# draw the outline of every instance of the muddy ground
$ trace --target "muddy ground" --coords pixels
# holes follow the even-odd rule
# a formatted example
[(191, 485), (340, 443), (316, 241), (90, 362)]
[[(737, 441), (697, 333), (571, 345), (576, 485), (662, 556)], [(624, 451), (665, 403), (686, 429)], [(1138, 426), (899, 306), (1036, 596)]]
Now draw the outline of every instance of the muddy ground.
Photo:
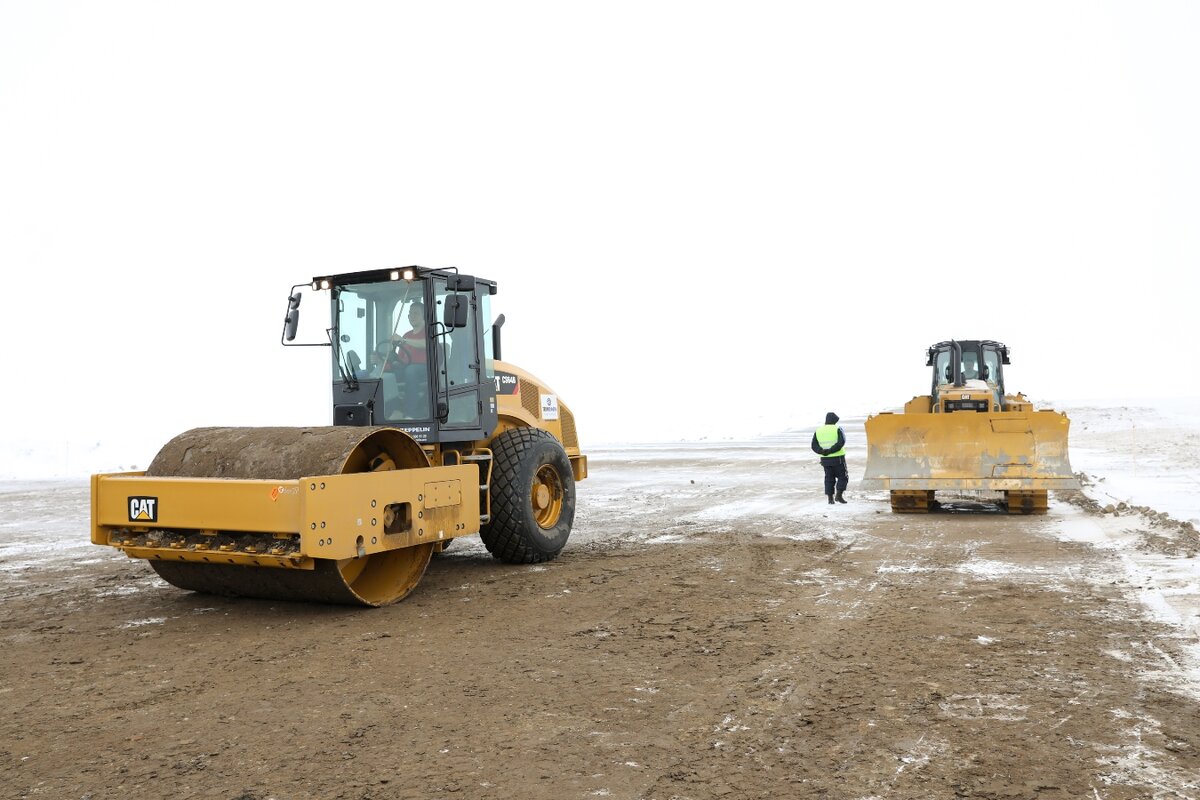
[[(1200, 711), (1179, 630), (1150, 621), (1116, 555), (1061, 536), (1064, 526), (1121, 526), (1130, 520), (1056, 499), (1045, 518), (1010, 517), (985, 504), (921, 517), (891, 515), (882, 495), (851, 494), (852, 506), (827, 508), (809, 460), (782, 461), (767, 448), (690, 455), (638, 452), (600, 454), (581, 489), (577, 532), (559, 560), (539, 567), (495, 563), (477, 544), (462, 543), (434, 561), (417, 592), (396, 607), (368, 610), (218, 598), (181, 592), (160, 582), (145, 565), (88, 545), (59, 558), (24, 555), (0, 574), (0, 796), (16, 798), (278, 798), (803, 798), (1168, 798), (1200, 796)], [(83, 517), (38, 524), (86, 527), (86, 487), (57, 488), (56, 504), (83, 503)], [(36, 505), (12, 487), (0, 499), (10, 512)], [(1185, 560), (1188, 547), (1150, 542)]]

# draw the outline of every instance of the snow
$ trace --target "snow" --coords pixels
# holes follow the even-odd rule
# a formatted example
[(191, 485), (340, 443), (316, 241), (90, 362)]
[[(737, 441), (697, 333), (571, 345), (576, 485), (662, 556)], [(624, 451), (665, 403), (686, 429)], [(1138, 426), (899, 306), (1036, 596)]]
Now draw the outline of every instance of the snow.
[(1136, 400), (1120, 405), (1086, 402), (1065, 408), (1072, 421), (1070, 433), (1070, 458), (1075, 471), (1097, 476), (1097, 486), (1090, 494), (1103, 505), (1124, 503), (1149, 506), (1174, 518), (1200, 527), (1200, 398), (1186, 400)]
[(155, 439), (146, 435), (112, 440), (31, 439), (15, 438), (0, 441), (0, 482), (82, 478), (97, 472), (135, 471), (146, 466), (170, 436)]
[(1177, 663), (1164, 656), (1161, 677), (1173, 685), (1186, 687), (1191, 694), (1200, 698), (1200, 559), (1195, 554), (1173, 555), (1160, 554), (1140, 548), (1138, 544), (1152, 527), (1142, 515), (1088, 517), (1074, 508), (1064, 507), (1055, 511), (1065, 515), (1067, 524), (1056, 527), (1061, 539), (1083, 542), (1112, 553), (1112, 574), (1098, 579), (1104, 583), (1121, 582), (1133, 588), (1135, 597), (1147, 618), (1170, 626), (1178, 632), (1181, 648), (1189, 655), (1187, 664)]
[(79, 563), (105, 556), (105, 550), (90, 543), (90, 508), (89, 487), (79, 481), (32, 481), (20, 483), (0, 483), (0, 506), (5, 510), (0, 516), (0, 576), (16, 573), (51, 563)]

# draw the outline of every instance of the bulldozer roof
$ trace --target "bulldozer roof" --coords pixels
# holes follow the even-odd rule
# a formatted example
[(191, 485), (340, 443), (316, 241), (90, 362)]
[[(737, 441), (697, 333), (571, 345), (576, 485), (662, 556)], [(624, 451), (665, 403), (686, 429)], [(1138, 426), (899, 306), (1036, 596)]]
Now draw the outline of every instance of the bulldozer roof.
[(994, 340), (946, 340), (930, 346), (927, 350), (927, 357), (926, 366), (932, 366), (937, 352), (950, 348), (955, 344), (962, 345), (988, 346), (996, 349), (1001, 354), (1001, 363), (1006, 365), (1010, 364), (1009, 349), (1007, 345)]

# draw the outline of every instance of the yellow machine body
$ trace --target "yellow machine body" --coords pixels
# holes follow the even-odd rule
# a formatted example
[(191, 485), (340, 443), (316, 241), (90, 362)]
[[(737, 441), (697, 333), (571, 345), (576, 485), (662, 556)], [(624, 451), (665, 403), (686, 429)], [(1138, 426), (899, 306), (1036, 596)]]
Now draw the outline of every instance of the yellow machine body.
[(933, 500), (933, 492), (945, 490), (1002, 492), (1012, 513), (1042, 513), (1047, 509), (1046, 490), (1067, 490), (1080, 488), (1068, 458), (1069, 419), (1065, 414), (1051, 410), (1036, 410), (1023, 394), (1000, 395), (996, 381), (970, 380), (961, 385), (939, 384), (936, 394), (915, 397), (905, 405), (903, 413), (885, 412), (870, 416), (865, 423), (867, 461), (861, 488), (889, 490), (894, 511), (927, 511)]
[(480, 531), (478, 471), (472, 464), (338, 475), (308, 475), (292, 481), (161, 477), (149, 477), (141, 472), (92, 476), (92, 543), (119, 547), (130, 557), (312, 570), (315, 559), (351, 559), (378, 552), (438, 542)]
[[(491, 515), (491, 444), (503, 431), (530, 427), (549, 432), (564, 446), (575, 482), (587, 478), (587, 457), (580, 452), (573, 412), (563, 403), (555, 402), (556, 413), (544, 412), (543, 397), (554, 395), (544, 382), (511, 363), (495, 362), (499, 374), (517, 376), (513, 393), (497, 395), (498, 424), (492, 436), (468, 447), (420, 446), (401, 431), (392, 428), (196, 429), (178, 438), (192, 437), (219, 451), (215, 460), (223, 463), (250, 449), (277, 447), (280, 441), (312, 439), (317, 432), (340, 438), (327, 473), (282, 477), (287, 468), (277, 466), (278, 477), (151, 476), (142, 471), (91, 476), (92, 543), (116, 547), (130, 557), (153, 561), (313, 571), (323, 561), (346, 565), (377, 554), (413, 547), (418, 560), (446, 546), (452, 538), (476, 534)], [(380, 449), (386, 454), (386, 468), (340, 474), (331, 471), (356, 460), (363, 466)], [(333, 601), (378, 605), (394, 600), (352, 589)], [(303, 585), (266, 595), (282, 599), (329, 600), (327, 590), (313, 598)], [(237, 593), (264, 595), (257, 587), (236, 586)], [(271, 472), (271, 468), (250, 465), (239, 472)], [(236, 578), (254, 581), (253, 574), (230, 573)], [(310, 453), (300, 453), (292, 461), (310, 461)], [(396, 591), (408, 594), (416, 580)], [(200, 472), (220, 471), (207, 463)], [(174, 447), (187, 452), (190, 440)]]
[[(365, 374), (356, 381), (350, 373), (359, 363), (335, 347), (335, 417), (369, 422), (300, 428), (196, 428), (169, 440), (145, 471), (94, 475), (91, 480), (91, 541), (148, 561), (164, 580), (181, 588), (220, 594), (379, 606), (402, 600), (417, 584), (432, 556), (458, 537), (480, 534), (495, 557), (514, 563), (530, 563), (555, 557), (566, 541), (574, 513), (574, 482), (587, 478), (587, 457), (580, 452), (573, 413), (543, 382), (514, 365), (492, 358), (486, 364), (486, 378), (477, 379), (480, 417), (486, 420), (485, 435), (458, 436), (452, 423), (439, 429), (437, 420), (393, 425), (387, 412), (372, 405), (392, 398), (375, 393)], [(434, 331), (477, 330), (463, 325), (484, 304), (490, 283), (442, 271), (413, 268), (399, 281), (400, 271), (354, 273), (329, 281), (314, 280), (314, 289), (344, 283), (365, 297), (371, 292), (424, 298), (430, 306), (446, 306)], [(351, 323), (365, 319), (387, 327), (411, 311), (411, 303), (378, 302), (368, 313), (345, 313), (355, 299), (348, 289), (349, 302), (333, 302), (335, 316), (350, 339)], [(429, 338), (426, 352), (444, 356), (445, 339)], [(336, 405), (343, 397), (366, 398), (361, 405), (343, 409)], [(289, 324), (293, 335), (298, 295), (290, 297)], [(476, 342), (458, 338), (453, 345), (471, 349)], [(369, 425), (372, 413), (387, 424)], [(459, 383), (446, 386), (462, 397)]]
[[(511, 363), (496, 360), (496, 373), (502, 376), (509, 375), (516, 378), (515, 384), (506, 384), (497, 395), (499, 422), (497, 429), (491, 438), (481, 446), (488, 447), (499, 433), (516, 427), (531, 427), (548, 431), (558, 439), (570, 460), (575, 481), (587, 478), (587, 458), (580, 450), (574, 415), (540, 379)], [(542, 400), (546, 397), (556, 398), (557, 414), (550, 414)]]

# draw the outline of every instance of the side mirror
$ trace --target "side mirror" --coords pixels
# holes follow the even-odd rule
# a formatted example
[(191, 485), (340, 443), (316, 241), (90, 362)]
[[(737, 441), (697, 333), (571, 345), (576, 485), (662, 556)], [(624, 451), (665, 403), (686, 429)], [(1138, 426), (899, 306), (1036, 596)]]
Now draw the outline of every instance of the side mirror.
[(299, 316), (299, 307), (301, 302), (302, 296), (300, 292), (296, 292), (289, 296), (288, 309), (285, 319), (284, 339), (287, 341), (293, 341), (296, 335)]
[(462, 328), (467, 327), (468, 297), (464, 295), (451, 294), (446, 296), (444, 303), (443, 323), (447, 329)]
[(447, 277), (447, 289), (452, 292), (472, 292), (475, 288), (476, 281), (475, 276), (459, 274), (455, 274)]
[(501, 349), (501, 342), (500, 331), (505, 321), (505, 314), (500, 314), (495, 320), (492, 327), (493, 358), (497, 360), (502, 360)]

